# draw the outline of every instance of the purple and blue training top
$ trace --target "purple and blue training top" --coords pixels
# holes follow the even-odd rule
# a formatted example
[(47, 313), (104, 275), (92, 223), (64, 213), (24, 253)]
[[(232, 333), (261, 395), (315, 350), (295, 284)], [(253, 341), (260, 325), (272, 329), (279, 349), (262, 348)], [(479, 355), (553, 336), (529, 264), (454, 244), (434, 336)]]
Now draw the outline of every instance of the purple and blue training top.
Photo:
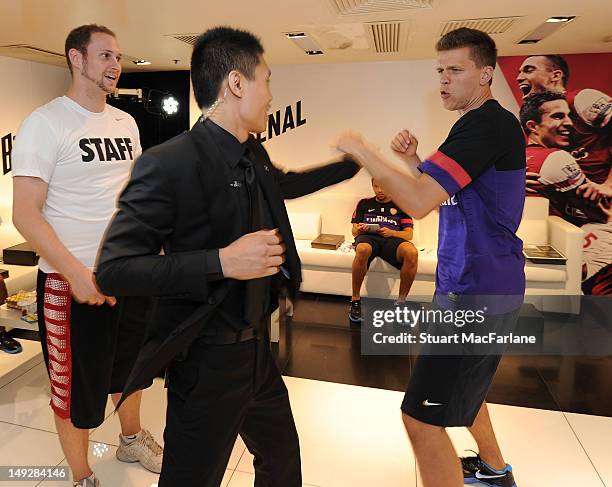
[[(522, 241), (516, 234), (522, 215), (525, 199), (525, 176), (526, 168), (524, 136), (518, 121), (512, 113), (506, 110), (495, 100), (488, 100), (480, 107), (466, 113), (453, 126), (447, 138), (438, 150), (419, 165), (419, 170), (436, 180), (449, 193), (449, 199), (440, 206), (438, 257), (436, 276), (436, 295), (455, 302), (460, 295), (505, 295), (523, 297), (525, 289), (524, 258), (522, 254)], [(520, 305), (519, 300), (504, 300), (505, 313)]]

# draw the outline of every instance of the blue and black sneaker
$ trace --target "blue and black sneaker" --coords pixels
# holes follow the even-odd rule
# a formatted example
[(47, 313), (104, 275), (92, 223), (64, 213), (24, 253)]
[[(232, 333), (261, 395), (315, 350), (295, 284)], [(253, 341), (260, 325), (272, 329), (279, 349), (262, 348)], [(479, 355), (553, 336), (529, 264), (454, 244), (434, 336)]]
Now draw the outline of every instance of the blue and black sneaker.
[(476, 456), (462, 457), (460, 459), (462, 465), (464, 478), (464, 484), (481, 484), (494, 487), (517, 487), (513, 475), (512, 468), (508, 463), (503, 470), (498, 470), (494, 469), (484, 462), (477, 453)]
[(352, 324), (359, 325), (363, 321), (361, 309), (361, 300), (352, 300), (350, 303), (349, 312), (348, 316)]
[(22, 347), (20, 343), (12, 337), (9, 333), (5, 331), (0, 331), (0, 350), (10, 354), (16, 354), (22, 352)]

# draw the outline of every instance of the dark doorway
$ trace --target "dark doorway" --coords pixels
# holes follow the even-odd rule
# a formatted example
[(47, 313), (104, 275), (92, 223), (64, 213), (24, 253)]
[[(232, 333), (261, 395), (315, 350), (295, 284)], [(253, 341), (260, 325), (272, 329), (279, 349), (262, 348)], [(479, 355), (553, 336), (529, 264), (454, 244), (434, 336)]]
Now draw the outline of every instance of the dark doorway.
[[(162, 72), (122, 73), (119, 83), (120, 88), (143, 89), (143, 101), (138, 101), (122, 96), (118, 98), (108, 96), (108, 103), (132, 115), (135, 119), (140, 132), (141, 143), (143, 150), (163, 142), (189, 129), (189, 104), (190, 84), (189, 71), (166, 71)], [(172, 115), (162, 115), (161, 108), (158, 104), (164, 93), (172, 95), (178, 102), (178, 112)], [(147, 97), (151, 99), (149, 110), (145, 109), (145, 101)]]

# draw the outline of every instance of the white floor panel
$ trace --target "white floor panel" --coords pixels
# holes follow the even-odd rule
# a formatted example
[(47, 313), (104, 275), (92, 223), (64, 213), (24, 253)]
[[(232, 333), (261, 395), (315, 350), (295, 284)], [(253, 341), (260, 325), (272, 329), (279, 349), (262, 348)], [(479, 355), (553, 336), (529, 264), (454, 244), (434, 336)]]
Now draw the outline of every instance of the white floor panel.
[(497, 436), (504, 455), (513, 466), (517, 482), (520, 487), (539, 487), (543, 486), (568, 487), (602, 487), (601, 482), (562, 413), (554, 411), (499, 405), (491, 405), (490, 412)]
[[(137, 463), (131, 464), (118, 461), (115, 457), (116, 447), (113, 445), (107, 445), (96, 442), (90, 442), (90, 450), (91, 466), (96, 475), (100, 480), (103, 487), (157, 487), (159, 475), (149, 472)], [(67, 487), (70, 483), (48, 480), (39, 483), (39, 487)], [(221, 487), (227, 487), (229, 481), (233, 473), (233, 470), (226, 470), (222, 480)], [(99, 453), (94, 455), (94, 450)], [(61, 465), (66, 465), (65, 460)]]
[[(89, 444), (89, 454), (91, 467), (100, 481), (103, 487), (156, 487), (160, 475), (150, 472), (145, 469), (138, 463), (127, 463), (121, 462), (116, 459), (115, 454), (117, 447), (113, 445), (90, 441)], [(46, 480), (37, 484), (41, 487), (67, 487), (70, 483), (51, 480)], [(220, 487), (226, 487), (233, 472), (232, 470), (226, 470)], [(65, 460), (60, 465), (66, 465)]]
[(0, 421), (11, 423), (52, 432), (55, 433), (55, 427), (52, 410), (50, 406), (49, 381), (44, 363), (40, 363), (0, 389)]
[[(131, 487), (135, 486), (142, 487), (150, 487), (157, 483), (159, 476), (145, 469), (137, 463), (127, 463), (119, 462), (115, 457), (115, 453), (117, 448), (113, 445), (90, 441), (89, 444), (89, 450), (90, 466), (100, 480), (103, 487)], [(40, 482), (40, 487), (67, 487), (68, 483), (54, 480)], [(64, 459), (61, 465), (67, 465)]]
[[(328, 487), (344, 487), (371, 486), (400, 487), (416, 485), (415, 465), (410, 445), (404, 431), (399, 408), (403, 394), (398, 392), (344, 385), (297, 378), (285, 377), (300, 440), (303, 479), (305, 483)], [(248, 473), (253, 473), (253, 456), (246, 451), (236, 469)]]
[[(0, 464), (7, 466), (56, 466), (64, 457), (56, 434), (15, 425), (0, 423)], [(0, 486), (6, 486), (31, 487), (36, 485), (39, 481), (1, 481)], [(62, 487), (69, 485), (64, 483)]]
[[(165, 418), (167, 402), (166, 390), (162, 379), (156, 379), (151, 388), (144, 390), (143, 393), (141, 407), (141, 423), (142, 427), (148, 429), (159, 443), (163, 446), (163, 433), (165, 425)], [(118, 415), (111, 410), (111, 414), (109, 414), (104, 423), (90, 434), (90, 440), (118, 446), (119, 442), (120, 424)], [(238, 438), (230, 457), (227, 468), (231, 470), (235, 469), (241, 456), (245, 450), (245, 446), (241, 438)]]
[[(403, 427), (399, 408), (404, 393), (287, 377), (286, 381), (300, 438), (304, 485), (327, 487), (413, 487), (421, 484), (417, 479), (414, 457)], [(603, 487), (597, 472), (612, 487), (612, 418), (608, 418), (498, 405), (490, 405), (491, 414), (499, 441), (505, 456), (514, 467), (518, 486), (523, 487)], [(48, 395), (48, 379), (42, 363), (0, 389), (0, 463), (6, 465), (37, 465), (54, 466), (64, 461), (54, 426)], [(137, 464), (125, 464), (117, 461), (114, 456), (119, 434), (119, 423), (109, 400), (106, 422), (91, 433), (91, 444), (107, 445), (100, 456), (91, 455), (92, 466), (106, 487), (150, 486), (156, 483), (158, 476), (145, 470)], [(165, 417), (166, 395), (161, 381), (155, 381), (155, 385), (143, 394), (142, 423), (161, 443)], [(238, 439), (231, 456), (223, 483), (224, 487), (253, 486), (252, 456), (246, 451), (242, 439)], [(467, 449), (475, 449), (475, 444), (465, 429), (455, 428), (449, 431), (459, 455)], [(68, 482), (46, 481), (39, 485), (47, 487), (67, 487)], [(19, 486), (32, 487), (38, 483), (19, 482)], [(13, 484), (0, 481), (0, 487)]]
[[(53, 412), (50, 406), (49, 381), (44, 362), (41, 362), (0, 389), (0, 421), (43, 430), (55, 433), (55, 426)], [(113, 410), (112, 404), (109, 398), (106, 408), (105, 416), (110, 415)]]
[(566, 417), (581, 443), (587, 454), (606, 486), (612, 486), (612, 418), (571, 413), (566, 413)]
[[(490, 404), (489, 409), (496, 435), (506, 461), (512, 465), (518, 487), (603, 487), (597, 474), (561, 412)], [(459, 456), (472, 454), (464, 450), (477, 450), (475, 442), (465, 428), (449, 428), (449, 434)], [(418, 487), (422, 485), (419, 475)]]
[[(143, 391), (141, 406), (141, 423), (142, 427), (148, 429), (159, 443), (163, 445), (163, 432), (165, 424), (165, 417), (167, 401), (166, 398), (166, 392), (163, 386), (163, 380), (159, 379), (155, 379), (151, 387)], [(114, 412), (114, 407), (111, 399), (109, 398), (107, 405), (108, 414), (103, 424), (93, 431), (90, 436), (90, 440), (119, 446), (120, 423), (118, 414)]]
[[(232, 476), (227, 487), (253, 487), (255, 478), (254, 474), (245, 472), (235, 471)], [(303, 487), (324, 487), (322, 486), (317, 486), (310, 484), (303, 484)]]

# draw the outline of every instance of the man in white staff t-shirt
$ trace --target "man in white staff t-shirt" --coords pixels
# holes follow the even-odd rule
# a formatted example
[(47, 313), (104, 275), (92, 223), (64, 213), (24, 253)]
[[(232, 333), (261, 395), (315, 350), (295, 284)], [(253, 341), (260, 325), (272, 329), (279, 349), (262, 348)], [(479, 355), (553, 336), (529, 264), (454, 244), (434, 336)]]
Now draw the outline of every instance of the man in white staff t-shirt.
[[(121, 72), (120, 53), (114, 33), (104, 26), (85, 25), (72, 30), (66, 40), (65, 52), (72, 79), (67, 95), (57, 98), (33, 111), (23, 122), (17, 134), (12, 154), (14, 191), (13, 220), (19, 231), (38, 251), (41, 256), (37, 286), (39, 327), (44, 355), (51, 383), (51, 404), (60, 441), (76, 485), (84, 487), (101, 486), (89, 465), (87, 457), (88, 432), (103, 422), (108, 393), (117, 404), (144, 335), (143, 312), (134, 311), (128, 301), (119, 304), (114, 297), (102, 295), (95, 282), (95, 265), (101, 238), (114, 212), (117, 197), (127, 180), (134, 161), (141, 153), (137, 124), (130, 115), (106, 104), (106, 96), (115, 89)], [(116, 456), (120, 461), (137, 462), (157, 474), (161, 469), (162, 449), (140, 424), (140, 393), (130, 396), (118, 410), (122, 432)]]

